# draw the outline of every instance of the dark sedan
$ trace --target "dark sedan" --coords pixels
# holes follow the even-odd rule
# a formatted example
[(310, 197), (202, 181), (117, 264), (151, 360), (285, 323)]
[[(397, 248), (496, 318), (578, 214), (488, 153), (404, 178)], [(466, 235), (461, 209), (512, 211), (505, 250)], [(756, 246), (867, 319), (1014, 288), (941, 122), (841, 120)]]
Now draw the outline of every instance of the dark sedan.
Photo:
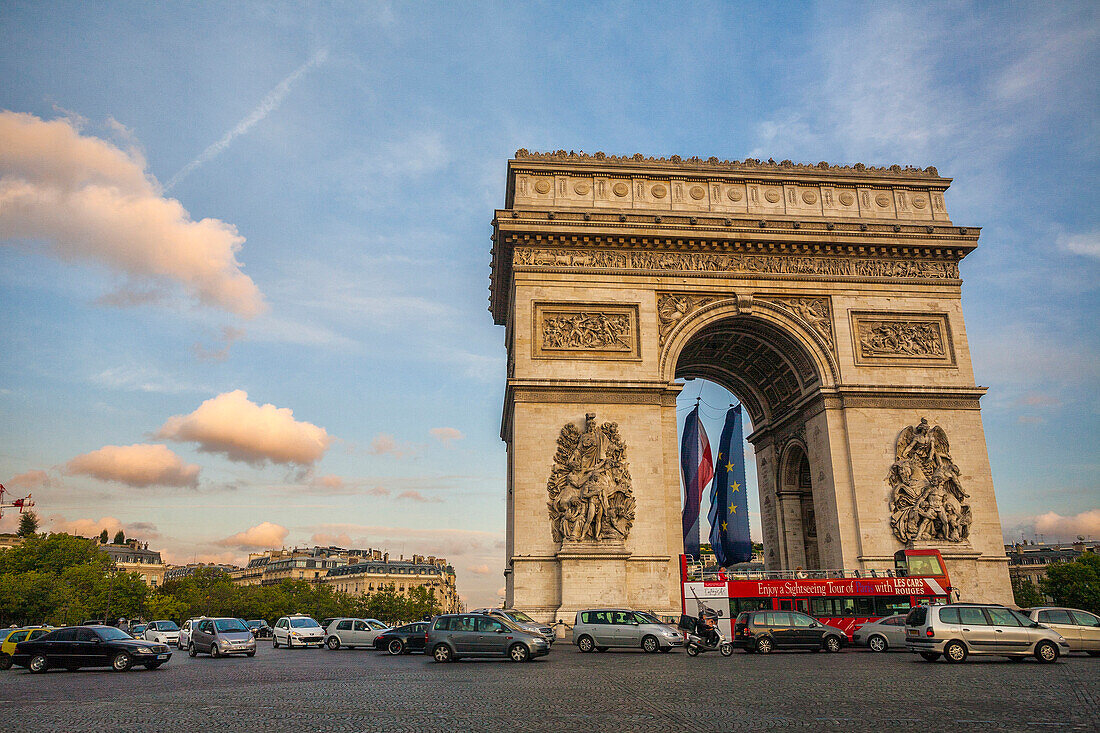
[(148, 669), (156, 669), (170, 659), (171, 653), (166, 645), (135, 639), (117, 628), (100, 625), (61, 628), (32, 640), (17, 644), (12, 658), (15, 665), (29, 669), (33, 673), (42, 673), (53, 667), (75, 670), (81, 667), (111, 667), (117, 671), (125, 671), (136, 665), (144, 666)]
[(423, 652), (425, 647), (425, 635), (429, 626), (429, 622), (417, 622), (387, 630), (375, 637), (374, 645), (377, 650), (384, 650), (393, 655), (398, 655), (415, 651)]

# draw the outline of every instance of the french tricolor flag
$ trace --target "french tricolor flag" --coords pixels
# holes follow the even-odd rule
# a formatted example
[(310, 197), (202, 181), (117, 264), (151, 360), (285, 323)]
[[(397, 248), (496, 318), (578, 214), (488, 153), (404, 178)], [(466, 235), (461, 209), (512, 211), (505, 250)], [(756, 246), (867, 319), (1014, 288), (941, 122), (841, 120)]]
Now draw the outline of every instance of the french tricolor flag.
[(685, 502), (682, 514), (682, 523), (684, 539), (684, 554), (698, 558), (700, 554), (700, 506), (704, 490), (711, 482), (714, 471), (709, 440), (699, 417), (699, 407), (698, 402), (695, 407), (688, 415), (684, 426), (681, 447), (681, 463), (683, 483), (685, 490)]

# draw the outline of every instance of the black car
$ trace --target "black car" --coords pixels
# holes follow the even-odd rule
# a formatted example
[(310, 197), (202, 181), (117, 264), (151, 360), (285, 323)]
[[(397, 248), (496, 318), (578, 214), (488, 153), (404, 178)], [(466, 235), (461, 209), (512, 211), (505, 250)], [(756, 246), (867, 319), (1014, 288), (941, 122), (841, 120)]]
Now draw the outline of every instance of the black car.
[(248, 620), (247, 625), (257, 639), (266, 638), (271, 638), (273, 634), (273, 630), (268, 624), (266, 620), (260, 619)]
[(425, 647), (425, 636), (430, 622), (417, 622), (387, 630), (375, 638), (374, 645), (377, 650), (384, 650), (393, 655), (398, 655), (415, 651), (423, 652)]
[(149, 669), (156, 669), (169, 660), (172, 654), (166, 645), (135, 639), (119, 629), (109, 626), (100, 625), (61, 628), (33, 640), (17, 644), (12, 658), (15, 665), (27, 668), (33, 673), (43, 673), (53, 666), (73, 670), (82, 667), (111, 667), (118, 672), (126, 671), (134, 665), (141, 665)]
[(735, 620), (733, 643), (749, 653), (768, 653), (776, 649), (810, 649), (816, 651), (824, 649), (829, 652), (839, 652), (846, 642), (846, 636), (842, 631), (799, 612), (766, 610), (740, 613)]

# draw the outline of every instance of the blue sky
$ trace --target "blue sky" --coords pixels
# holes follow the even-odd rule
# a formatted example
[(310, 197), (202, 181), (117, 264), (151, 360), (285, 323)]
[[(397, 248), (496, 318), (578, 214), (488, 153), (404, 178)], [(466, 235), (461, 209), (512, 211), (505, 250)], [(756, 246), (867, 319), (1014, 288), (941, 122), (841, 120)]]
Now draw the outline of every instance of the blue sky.
[[(51, 527), (89, 530), (118, 523), (173, 558), (241, 558), (251, 547), (318, 540), (448, 555), (456, 563), (460, 590), (473, 604), (492, 603), (502, 582), (505, 448), (498, 438), (504, 370), (503, 328), (486, 311), (492, 209), (503, 205), (506, 161), (517, 148), (935, 166), (955, 179), (947, 200), (954, 223), (984, 227), (979, 249), (962, 263), (965, 311), (977, 382), (990, 388), (982, 409), (1005, 536), (1100, 534), (1099, 156), (1100, 15), (1095, 4), (5, 4), (0, 8), (0, 106), (15, 132), (0, 142), (0, 482), (33, 492)], [(187, 238), (204, 226), (219, 268), (152, 255), (160, 239), (138, 228), (125, 247), (87, 212), (42, 203), (43, 189), (64, 198), (88, 181), (73, 178), (74, 156), (47, 163), (4, 158), (2, 148), (56, 132), (112, 158), (109, 175), (160, 215), (178, 216), (163, 236)], [(269, 442), (239, 446), (216, 422), (273, 426)], [(26, 178), (36, 187), (36, 209), (22, 218), (4, 200)], [(716, 386), (703, 395), (719, 408), (729, 403)]]

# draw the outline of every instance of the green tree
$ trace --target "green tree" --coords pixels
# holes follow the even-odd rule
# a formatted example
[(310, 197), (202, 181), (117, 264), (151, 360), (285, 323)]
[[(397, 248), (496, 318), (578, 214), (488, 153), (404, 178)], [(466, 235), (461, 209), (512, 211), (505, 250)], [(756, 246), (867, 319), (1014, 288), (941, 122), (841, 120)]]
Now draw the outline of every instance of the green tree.
[(29, 510), (21, 514), (18, 528), (16, 534), (21, 537), (25, 538), (36, 534), (40, 523), (38, 515), (34, 512)]
[(1024, 578), (1017, 577), (1012, 579), (1012, 588), (1014, 596), (1014, 601), (1016, 605), (1022, 608), (1030, 608), (1044, 604), (1044, 599), (1039, 591), (1039, 588), (1033, 583)]
[(126, 540), (124, 531), (120, 529), (120, 530), (116, 532), (112, 541), (112, 544), (119, 545), (125, 544)]
[(1042, 592), (1052, 598), (1057, 605), (1081, 609), (1095, 613), (1100, 613), (1100, 554), (1090, 552), (1083, 554), (1076, 562), (1051, 564), (1047, 568), (1046, 578), (1041, 581)]
[(100, 544), (107, 544), (109, 538), (107, 529), (103, 529), (99, 536), (99, 540)]

